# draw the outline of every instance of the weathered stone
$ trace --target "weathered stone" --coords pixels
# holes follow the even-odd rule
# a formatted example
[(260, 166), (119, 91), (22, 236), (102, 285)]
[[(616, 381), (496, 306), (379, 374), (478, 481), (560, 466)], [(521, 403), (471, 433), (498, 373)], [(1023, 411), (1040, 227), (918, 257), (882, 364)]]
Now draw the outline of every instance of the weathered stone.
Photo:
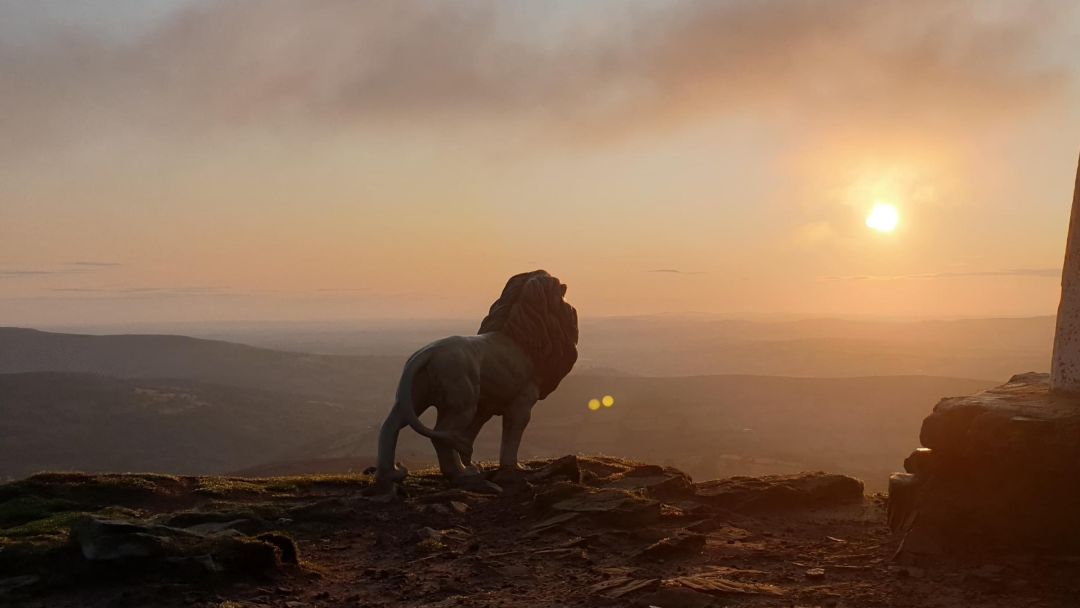
[(469, 540), (473, 537), (462, 529), (452, 528), (438, 530), (428, 527), (422, 527), (417, 532), (417, 536), (422, 541), (429, 540), (442, 543), (457, 542), (462, 543)]
[(907, 473), (895, 473), (890, 476), (887, 512), (887, 521), (891, 529), (896, 530), (907, 529), (911, 524), (913, 519), (917, 512), (917, 502), (919, 481), (915, 475)]
[(1055, 550), (1075, 547), (1080, 541), (1080, 524), (1074, 515), (1080, 510), (1080, 397), (1051, 392), (1047, 374), (1019, 374), (1004, 385), (969, 396), (942, 399), (923, 423), (920, 438), (926, 448), (910, 456), (905, 465), (913, 475), (894, 475), (890, 481), (889, 524), (905, 535), (899, 555), (1004, 548)]
[(151, 534), (149, 527), (126, 522), (90, 517), (85, 517), (74, 523), (71, 529), (70, 538), (79, 548), (84, 559), (92, 561), (105, 561), (136, 558), (146, 558), (165, 555), (168, 540), (160, 535)]
[(779, 596), (784, 595), (784, 591), (774, 585), (759, 583), (737, 581), (727, 577), (721, 572), (705, 572), (691, 575), (676, 577), (663, 581), (663, 585), (667, 587), (681, 587), (702, 593), (717, 595), (733, 594), (740, 595), (760, 595)]
[(577, 455), (569, 455), (557, 459), (528, 474), (529, 480), (542, 481), (554, 479), (561, 477), (566, 479), (573, 483), (580, 483), (581, 479), (581, 471)]
[(254, 537), (256, 540), (274, 545), (280, 550), (280, 558), (282, 563), (295, 565), (300, 563), (300, 558), (299, 551), (295, 542), (289, 535), (278, 532), (265, 532)]
[(863, 499), (863, 485), (861, 481), (847, 476), (816, 472), (791, 475), (777, 475), (758, 477), (733, 477), (699, 483), (695, 486), (697, 500), (719, 507), (735, 511), (754, 511), (791, 509), (830, 506), (858, 502)]
[(686, 529), (695, 532), (704, 533), (711, 532), (726, 525), (725, 521), (715, 518), (707, 518), (693, 523), (686, 526)]
[(581, 513), (571, 512), (566, 512), (558, 514), (539, 522), (530, 528), (530, 533), (536, 534), (560, 527), (564, 524), (569, 522), (579, 517)]
[(652, 578), (644, 579), (625, 576), (609, 579), (593, 585), (589, 590), (593, 593), (614, 599), (618, 599), (634, 593), (655, 590), (659, 588), (660, 583), (660, 579), (656, 578)]
[(614, 489), (603, 489), (596, 491), (577, 495), (554, 504), (553, 508), (558, 511), (590, 514), (595, 516), (602, 522), (610, 525), (627, 527), (654, 523), (660, 519), (661, 503), (655, 500), (646, 499), (631, 493)]
[[(148, 570), (159, 564), (177, 570), (193, 573), (217, 572), (224, 570), (245, 574), (261, 574), (278, 569), (285, 563), (299, 563), (299, 555), (293, 540), (282, 533), (265, 533), (255, 537), (249, 537), (231, 529), (208, 529), (203, 531), (86, 516), (76, 521), (70, 530), (70, 539), (87, 561), (137, 565), (136, 570)], [(200, 524), (195, 527), (207, 527), (215, 524)]]
[(555, 548), (538, 550), (532, 553), (536, 557), (551, 560), (556, 560), (562, 564), (566, 564), (583, 563), (588, 561), (588, 557), (586, 553), (583, 549), (576, 547), (559, 547)]
[(714, 597), (710, 595), (684, 587), (665, 587), (641, 597), (639, 602), (635, 605), (644, 608), (654, 607), (673, 608), (708, 608), (716, 605)]
[[(974, 395), (942, 399), (923, 423), (920, 435), (921, 444), (933, 450), (935, 466), (968, 469), (974, 464), (985, 470), (1026, 470), (1030, 473), (1057, 477), (1062, 474), (1075, 474), (1080, 468), (1080, 398), (1050, 392), (1047, 374), (1028, 373), (1015, 376), (1006, 384)], [(943, 471), (947, 475), (956, 471)]]
[(674, 498), (685, 497), (693, 494), (693, 484), (691, 478), (685, 473), (672, 467), (664, 467), (653, 465), (643, 465), (635, 468), (613, 478), (605, 486), (629, 490), (641, 490), (654, 497), (661, 498)]
[(681, 530), (669, 536), (661, 539), (639, 552), (636, 557), (647, 559), (667, 559), (675, 557), (698, 555), (704, 549), (706, 542), (706, 536), (702, 534)]
[(191, 532), (204, 535), (230, 534), (253, 534), (263, 529), (264, 525), (262, 523), (248, 519), (238, 519), (224, 522), (210, 522), (186, 527), (185, 529)]
[(484, 495), (499, 495), (503, 493), (503, 488), (498, 484), (488, 480), (480, 475), (464, 475), (453, 481), (455, 487), (474, 493)]
[(567, 482), (559, 482), (537, 493), (534, 498), (534, 507), (539, 511), (544, 511), (550, 508), (555, 504), (576, 495), (584, 493), (588, 490), (585, 487), (575, 484)]
[(934, 452), (928, 448), (918, 448), (910, 455), (905, 459), (904, 464), (905, 471), (913, 475), (926, 475), (932, 473), (934, 462)]

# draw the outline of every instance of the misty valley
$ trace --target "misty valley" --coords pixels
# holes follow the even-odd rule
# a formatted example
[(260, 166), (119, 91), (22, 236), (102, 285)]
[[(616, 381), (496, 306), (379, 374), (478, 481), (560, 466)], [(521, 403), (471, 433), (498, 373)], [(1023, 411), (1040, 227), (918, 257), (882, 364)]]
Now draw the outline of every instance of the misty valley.
[[(1001, 383), (1013, 369), (1040, 371), (1048, 357), (1053, 318), (897, 322), (860, 320), (734, 321), (704, 315), (584, 319), (580, 362), (558, 391), (537, 405), (522, 448), (524, 458), (550, 457), (571, 453), (607, 454), (677, 465), (699, 479), (819, 470), (850, 474), (864, 480), (869, 490), (880, 491), (916, 437), (920, 421), (940, 397), (967, 394)], [(469, 332), (469, 321), (365, 322), (335, 327), (311, 323), (142, 327), (124, 336), (100, 327), (67, 334), (6, 327), (0, 334), (0, 475), (14, 479), (42, 470), (114, 471), (266, 475), (362, 471), (373, 463), (379, 423), (393, 401), (397, 378), (406, 356), (425, 341), (451, 332)], [(411, 469), (434, 464), (427, 439), (404, 432), (398, 458)], [(486, 428), (477, 440), (476, 457), (488, 461), (498, 455), (498, 428)], [(611, 395), (614, 404), (591, 411), (589, 400)], [(165, 334), (183, 330), (199, 338)]]

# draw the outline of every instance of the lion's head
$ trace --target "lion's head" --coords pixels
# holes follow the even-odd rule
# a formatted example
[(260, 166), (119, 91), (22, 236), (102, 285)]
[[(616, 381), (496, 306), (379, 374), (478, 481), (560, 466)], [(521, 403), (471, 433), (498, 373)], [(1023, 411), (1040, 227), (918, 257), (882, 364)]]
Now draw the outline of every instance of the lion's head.
[(530, 357), (534, 365), (536, 382), (542, 399), (555, 390), (561, 381), (571, 370), (577, 359), (578, 324), (576, 309), (563, 299), (568, 287), (543, 269), (516, 275), (509, 279), (500, 296), (492, 305), (488, 314), (482, 322), (478, 334), (502, 332), (515, 341)]

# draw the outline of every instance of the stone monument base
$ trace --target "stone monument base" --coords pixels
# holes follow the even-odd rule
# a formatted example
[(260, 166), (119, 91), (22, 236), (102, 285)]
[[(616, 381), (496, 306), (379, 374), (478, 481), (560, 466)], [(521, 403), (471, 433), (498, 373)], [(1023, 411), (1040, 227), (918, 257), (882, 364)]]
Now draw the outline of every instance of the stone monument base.
[(992, 551), (1080, 551), (1080, 397), (1051, 393), (1047, 374), (1028, 373), (1015, 376), (1006, 384), (971, 396), (942, 399), (923, 423), (919, 439), (923, 446), (905, 460), (906, 473), (897, 473), (891, 476), (889, 494), (889, 525), (904, 538), (897, 554), (906, 555)]

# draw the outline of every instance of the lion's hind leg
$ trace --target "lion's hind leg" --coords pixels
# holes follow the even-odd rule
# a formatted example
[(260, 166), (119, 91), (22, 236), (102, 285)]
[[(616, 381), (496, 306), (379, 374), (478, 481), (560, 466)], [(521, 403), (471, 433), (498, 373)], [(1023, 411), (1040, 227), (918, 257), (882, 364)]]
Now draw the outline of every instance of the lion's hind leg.
[(471, 443), (470, 429), (476, 416), (478, 392), (474, 384), (466, 379), (461, 379), (445, 392), (442, 406), (438, 408), (438, 414), (435, 430), (452, 436), (453, 440), (432, 439), (438, 457), (440, 469), (444, 476), (453, 480), (470, 473), (475, 473), (475, 468), (471, 466), (472, 447)]
[(491, 414), (476, 413), (466, 430), (465, 435), (468, 451), (459, 451), (467, 474), (479, 475), (480, 472), (472, 461), (475, 441), (481, 429), (491, 418)]

